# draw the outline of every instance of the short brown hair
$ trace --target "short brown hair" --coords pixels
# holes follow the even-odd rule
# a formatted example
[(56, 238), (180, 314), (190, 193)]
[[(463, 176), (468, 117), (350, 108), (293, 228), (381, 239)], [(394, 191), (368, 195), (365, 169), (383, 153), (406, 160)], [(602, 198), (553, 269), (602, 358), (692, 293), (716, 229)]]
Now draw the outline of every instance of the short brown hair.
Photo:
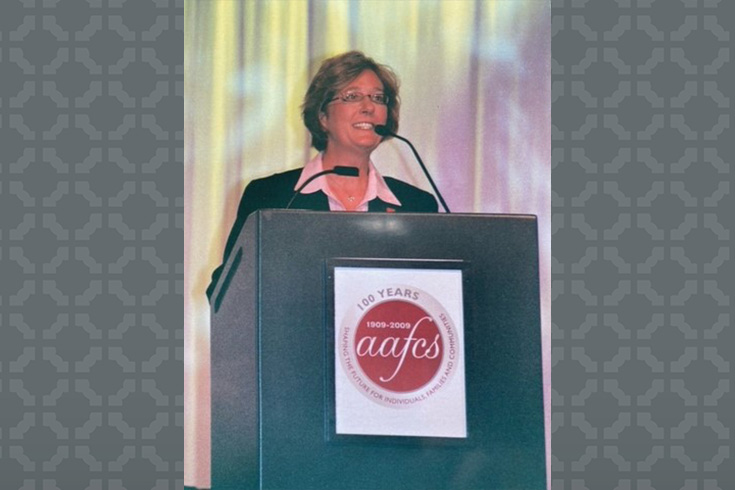
[(399, 81), (392, 69), (386, 65), (379, 64), (359, 51), (352, 51), (323, 60), (317, 73), (312, 80), (303, 101), (302, 110), (302, 118), (312, 137), (311, 145), (319, 151), (326, 150), (328, 136), (320, 124), (319, 116), (324, 110), (325, 105), (344, 87), (366, 70), (372, 70), (381, 81), (384, 87), (384, 92), (388, 97), (388, 111), (386, 126), (388, 130), (395, 133), (398, 129), (400, 102), (398, 93), (399, 87)]

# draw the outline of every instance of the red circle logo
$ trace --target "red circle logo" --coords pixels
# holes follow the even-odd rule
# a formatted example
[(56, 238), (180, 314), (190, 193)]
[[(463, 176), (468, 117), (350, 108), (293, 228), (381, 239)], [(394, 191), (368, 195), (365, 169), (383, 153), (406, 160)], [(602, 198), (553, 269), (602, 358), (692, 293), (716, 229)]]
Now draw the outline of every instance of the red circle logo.
[(442, 364), (444, 349), (441, 331), (433, 318), (422, 308), (412, 303), (401, 300), (390, 300), (376, 305), (365, 313), (358, 323), (354, 340), (354, 350), (359, 366), (368, 378), (377, 385), (392, 392), (403, 393), (415, 391), (429, 383), (438, 372)]

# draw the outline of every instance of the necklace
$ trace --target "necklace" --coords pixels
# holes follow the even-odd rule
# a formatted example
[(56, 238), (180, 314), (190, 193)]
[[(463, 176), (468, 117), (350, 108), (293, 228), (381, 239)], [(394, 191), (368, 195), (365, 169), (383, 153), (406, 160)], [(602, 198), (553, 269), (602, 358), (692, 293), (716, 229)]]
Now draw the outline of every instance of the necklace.
[(349, 202), (353, 202), (355, 201), (355, 197), (353, 196), (348, 196), (347, 199)]

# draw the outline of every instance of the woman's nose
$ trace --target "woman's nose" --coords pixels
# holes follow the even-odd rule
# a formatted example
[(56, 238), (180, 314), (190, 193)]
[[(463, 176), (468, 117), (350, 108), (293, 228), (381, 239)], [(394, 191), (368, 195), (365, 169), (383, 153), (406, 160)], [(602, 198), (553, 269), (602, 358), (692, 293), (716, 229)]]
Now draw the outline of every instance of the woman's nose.
[(375, 103), (369, 97), (365, 97), (360, 103), (361, 104), (360, 108), (360, 112), (368, 114), (374, 112), (375, 108)]

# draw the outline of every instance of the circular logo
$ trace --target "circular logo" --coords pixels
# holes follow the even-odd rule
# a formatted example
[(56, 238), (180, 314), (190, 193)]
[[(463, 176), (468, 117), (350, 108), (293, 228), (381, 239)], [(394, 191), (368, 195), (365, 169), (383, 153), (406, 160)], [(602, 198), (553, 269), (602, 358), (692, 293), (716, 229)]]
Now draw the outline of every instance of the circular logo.
[(365, 296), (343, 319), (338, 338), (338, 353), (344, 373), (358, 391), (375, 402), (389, 407), (406, 407), (420, 403), (435, 395), (446, 386), (456, 369), (459, 352), (459, 341), (453, 322), (444, 308), (434, 297), (414, 287), (397, 285), (377, 290)]
[(424, 309), (412, 303), (402, 300), (389, 300), (372, 307), (359, 321), (355, 336), (355, 351), (358, 364), (367, 377), (381, 387), (391, 391), (403, 393), (416, 390), (427, 384), (435, 375), (442, 361), (443, 343), (441, 333), (434, 320)]

